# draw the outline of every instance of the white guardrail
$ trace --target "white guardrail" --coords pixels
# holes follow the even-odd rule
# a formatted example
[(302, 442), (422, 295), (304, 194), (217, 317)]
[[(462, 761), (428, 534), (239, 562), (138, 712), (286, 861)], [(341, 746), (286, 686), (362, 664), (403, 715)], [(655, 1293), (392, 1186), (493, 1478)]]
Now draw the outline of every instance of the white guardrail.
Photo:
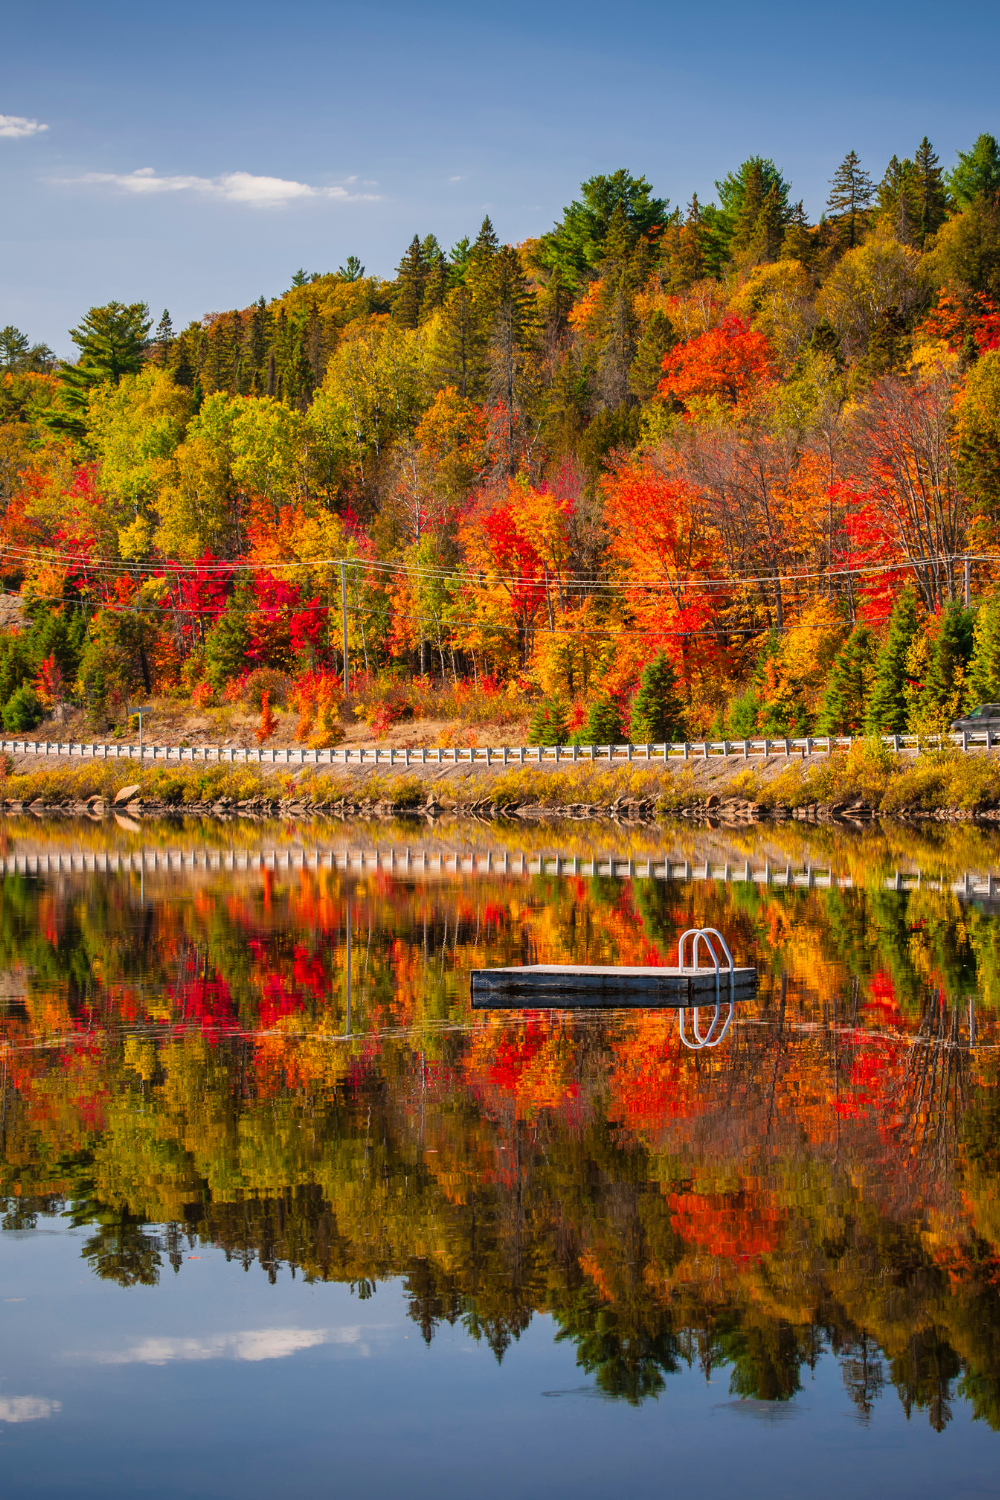
[[(174, 746), (16, 740), (0, 740), (0, 753), (95, 759), (119, 759), (166, 762), (240, 763), (283, 766), (373, 764), (399, 766), (463, 764), (508, 765), (540, 764), (544, 762), (627, 762), (739, 756), (746, 760), (752, 757), (829, 755), (834, 749), (850, 749), (855, 738), (839, 736), (815, 736), (791, 739), (766, 739), (633, 745), (396, 748), (392, 747), (337, 747), (325, 749), (218, 746)], [(883, 744), (898, 754), (952, 746), (965, 750), (1000, 746), (1000, 736), (986, 730), (933, 736), (895, 735), (880, 737)]]

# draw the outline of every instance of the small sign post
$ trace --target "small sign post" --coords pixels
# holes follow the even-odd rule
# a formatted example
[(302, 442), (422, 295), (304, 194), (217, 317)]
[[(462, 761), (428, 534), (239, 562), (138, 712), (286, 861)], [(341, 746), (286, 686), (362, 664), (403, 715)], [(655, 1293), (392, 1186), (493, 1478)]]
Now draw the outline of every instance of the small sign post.
[(130, 706), (127, 711), (129, 718), (134, 715), (138, 716), (139, 720), (139, 740), (140, 758), (142, 758), (142, 749), (143, 745), (142, 736), (142, 727), (143, 715), (151, 714), (151, 706)]

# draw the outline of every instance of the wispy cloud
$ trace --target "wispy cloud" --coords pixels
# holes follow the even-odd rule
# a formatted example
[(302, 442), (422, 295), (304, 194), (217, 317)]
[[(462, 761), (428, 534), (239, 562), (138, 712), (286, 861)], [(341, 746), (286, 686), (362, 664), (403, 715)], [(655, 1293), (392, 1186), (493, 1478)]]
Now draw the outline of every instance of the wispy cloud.
[(462, 175), (456, 175), (448, 178), (448, 183), (458, 183), (464, 181), (465, 177)]
[(158, 175), (154, 168), (145, 167), (126, 174), (91, 172), (76, 178), (57, 180), (62, 185), (109, 186), (139, 196), (188, 192), (250, 207), (269, 208), (283, 207), (302, 200), (329, 200), (345, 202), (377, 201), (379, 196), (354, 190), (357, 179), (353, 177), (336, 186), (318, 187), (297, 181), (243, 172), (233, 172), (210, 178), (191, 175)]
[(330, 1329), (308, 1329), (276, 1328), (225, 1333), (203, 1338), (147, 1338), (126, 1350), (98, 1352), (94, 1357), (97, 1363), (162, 1365), (177, 1361), (201, 1361), (217, 1359), (230, 1359), (251, 1362), (284, 1358), (302, 1350), (330, 1343), (354, 1345), (360, 1353), (367, 1353), (367, 1346), (361, 1342), (361, 1330), (357, 1328)]
[(0, 138), (19, 138), (28, 137), (48, 130), (48, 125), (29, 118), (12, 115), (0, 114)]
[(0, 1422), (17, 1423), (32, 1421), (47, 1418), (61, 1409), (61, 1402), (35, 1396), (14, 1397), (0, 1398)]

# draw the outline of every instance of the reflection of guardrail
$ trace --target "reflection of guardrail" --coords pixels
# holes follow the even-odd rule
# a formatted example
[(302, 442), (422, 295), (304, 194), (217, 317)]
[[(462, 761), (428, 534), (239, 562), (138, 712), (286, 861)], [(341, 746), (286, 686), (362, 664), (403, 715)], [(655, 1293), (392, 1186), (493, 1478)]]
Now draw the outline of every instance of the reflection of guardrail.
[[(428, 850), (410, 847), (368, 850), (342, 847), (244, 851), (209, 849), (145, 849), (130, 851), (33, 853), (13, 854), (0, 858), (0, 872), (11, 874), (80, 874), (224, 872), (327, 870), (361, 874), (389, 874), (402, 879), (474, 875), (528, 878), (540, 877), (742, 883), (781, 888), (822, 889), (853, 889), (856, 883), (851, 875), (839, 875), (829, 867), (764, 865), (616, 858), (528, 855), (521, 853)], [(894, 891), (949, 891), (963, 898), (1000, 898), (1000, 875), (969, 872), (951, 881), (917, 871), (897, 871), (881, 880), (879, 888)]]
[[(0, 752), (95, 760), (120, 759), (156, 762), (276, 765), (385, 765), (405, 767), (454, 764), (511, 765), (606, 762), (616, 764), (729, 757), (736, 756), (748, 760), (752, 757), (829, 755), (835, 749), (850, 749), (855, 739), (841, 736), (815, 736), (798, 738), (576, 746), (458, 747), (444, 748), (344, 747), (325, 749), (218, 746), (173, 746), (17, 740), (0, 740)], [(901, 735), (881, 736), (881, 743), (898, 753), (941, 748), (948, 745), (964, 750), (1000, 747), (1000, 738), (990, 730), (929, 736)]]

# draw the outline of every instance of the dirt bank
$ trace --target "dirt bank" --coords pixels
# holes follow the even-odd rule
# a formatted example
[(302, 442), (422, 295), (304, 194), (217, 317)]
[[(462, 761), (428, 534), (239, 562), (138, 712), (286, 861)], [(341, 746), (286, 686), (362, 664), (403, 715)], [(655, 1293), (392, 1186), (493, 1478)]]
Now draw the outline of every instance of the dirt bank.
[(60, 811), (103, 816), (115, 810), (133, 817), (144, 812), (283, 814), (323, 810), (343, 816), (407, 813), (431, 816), (447, 811), (492, 818), (614, 818), (622, 822), (651, 822), (675, 816), (733, 824), (797, 818), (809, 821), (950, 818), (1000, 820), (1000, 754), (945, 752), (904, 757), (861, 743), (849, 753), (810, 758), (775, 756), (749, 763), (740, 756), (661, 763), (601, 764), (584, 762), (511, 767), (462, 764), (412, 767), (404, 773), (375, 765), (287, 768), (234, 765), (139, 765), (114, 762), (40, 762), (32, 756), (18, 756), (0, 787), (0, 805), (11, 811)]

